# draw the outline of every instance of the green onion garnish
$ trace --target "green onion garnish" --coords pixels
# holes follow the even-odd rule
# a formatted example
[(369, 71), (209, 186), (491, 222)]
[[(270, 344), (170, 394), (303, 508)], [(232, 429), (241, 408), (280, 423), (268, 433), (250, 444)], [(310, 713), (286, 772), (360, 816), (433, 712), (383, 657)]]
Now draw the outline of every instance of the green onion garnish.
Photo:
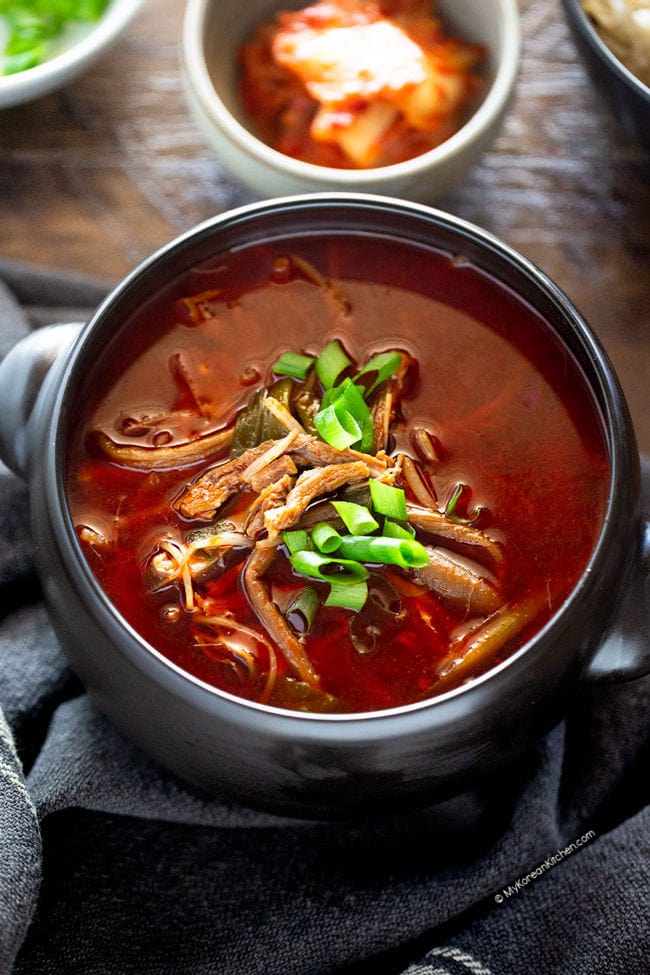
[(343, 521), (348, 531), (354, 535), (360, 535), (369, 534), (379, 528), (379, 524), (368, 509), (364, 506), (356, 503), (343, 501), (332, 501), (331, 503)]
[(325, 606), (336, 606), (346, 608), (357, 612), (363, 608), (367, 599), (368, 593), (368, 587), (367, 582), (363, 580), (356, 581), (344, 584), (337, 581), (331, 583), (330, 592), (325, 601)]
[(368, 396), (381, 383), (390, 377), (400, 365), (402, 357), (398, 352), (385, 352), (377, 355), (370, 359), (368, 363), (358, 372), (354, 379), (355, 384), (363, 376), (376, 372), (377, 374), (371, 385), (367, 389), (365, 395)]
[(361, 424), (363, 420), (370, 416), (370, 411), (363, 397), (363, 390), (349, 379), (345, 379), (333, 392), (335, 395), (335, 401), (343, 403), (347, 411), (351, 413), (357, 421)]
[(280, 356), (273, 367), (273, 372), (278, 375), (283, 375), (304, 380), (315, 360), (313, 357), (290, 351), (287, 351)]
[(354, 418), (338, 400), (314, 415), (314, 425), (320, 437), (336, 449), (343, 450), (360, 440), (362, 434), (362, 430)]
[(291, 555), (309, 549), (309, 537), (306, 530), (295, 530), (291, 531), (286, 531), (282, 533), (283, 540)]
[(331, 554), (339, 548), (341, 543), (341, 535), (328, 523), (322, 522), (314, 526), (311, 533), (311, 538), (314, 544), (319, 551), (326, 554)]
[(392, 486), (371, 478), (369, 482), (370, 493), (374, 510), (378, 513), (398, 521), (406, 521), (407, 517), (406, 499), (403, 489)]
[(374, 444), (374, 426), (371, 414), (363, 396), (363, 387), (356, 385), (350, 379), (346, 379), (332, 392), (341, 391), (334, 401), (344, 404), (346, 410), (350, 413), (361, 428), (361, 437), (358, 446), (361, 451), (370, 452)]
[(374, 442), (374, 428), (370, 411), (363, 397), (361, 389), (347, 378), (339, 386), (326, 390), (320, 409), (313, 420), (320, 437), (339, 449), (357, 444), (363, 452), (371, 450)]
[(416, 533), (412, 525), (408, 524), (402, 525), (395, 521), (385, 518), (382, 533), (384, 537), (388, 537), (408, 540), (414, 538)]
[(288, 607), (285, 613), (285, 617), (295, 631), (302, 635), (309, 632), (319, 606), (319, 600), (315, 591), (310, 587), (305, 587), (291, 603)]
[(374, 453), (375, 437), (375, 430), (373, 421), (370, 415), (362, 422), (362, 437), (359, 447), (360, 451), (368, 453)]
[(342, 559), (354, 560), (360, 562), (390, 564), (399, 566), (403, 568), (413, 568), (422, 567), (429, 564), (429, 558), (426, 550), (421, 543), (413, 539), (402, 539), (380, 536), (358, 536), (348, 535), (341, 538), (341, 547), (337, 550)]
[[(347, 580), (352, 581), (365, 580), (369, 574), (367, 569), (357, 561), (342, 558), (332, 557), (313, 551), (302, 550), (292, 555), (290, 561), (293, 568), (298, 574), (324, 581), (331, 582), (335, 579), (337, 583), (343, 583)], [(333, 571), (328, 572), (322, 571), (329, 566)]]
[(341, 373), (352, 363), (343, 350), (338, 340), (333, 340), (321, 352), (316, 361), (316, 370), (318, 377), (325, 388), (328, 389), (332, 387)]
[(444, 514), (447, 518), (455, 523), (469, 525), (476, 521), (484, 509), (483, 506), (477, 506), (473, 513), (465, 517), (456, 514), (455, 510), (459, 501), (466, 489), (466, 485), (459, 483), (456, 488), (452, 497), (444, 509)]

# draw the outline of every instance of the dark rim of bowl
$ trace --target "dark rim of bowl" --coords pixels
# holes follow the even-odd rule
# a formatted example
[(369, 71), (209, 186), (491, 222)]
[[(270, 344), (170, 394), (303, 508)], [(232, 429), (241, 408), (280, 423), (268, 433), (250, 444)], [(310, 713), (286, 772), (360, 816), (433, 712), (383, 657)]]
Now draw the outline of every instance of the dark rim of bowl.
[[(606, 557), (609, 549), (619, 550), (626, 511), (616, 511), (631, 491), (625, 477), (633, 462), (633, 445), (628, 442), (629, 416), (620, 386), (607, 355), (594, 334), (565, 295), (540, 269), (495, 236), (460, 218), (422, 204), (361, 193), (320, 193), (262, 201), (231, 210), (207, 221), (169, 242), (134, 269), (99, 306), (76, 340), (64, 368), (51, 413), (58, 434), (47, 438), (45, 463), (55, 476), (45, 478), (46, 502), (51, 513), (56, 541), (72, 585), (78, 588), (90, 614), (108, 635), (116, 625), (128, 635), (139, 659), (133, 661), (155, 678), (178, 686), (178, 678), (215, 699), (287, 720), (344, 723), (393, 719), (432, 708), (440, 708), (472, 693), (522, 661), (537, 646), (541, 646), (548, 631), (567, 618), (587, 597), (598, 575), (594, 570)], [(370, 217), (379, 212), (389, 219), (401, 216), (457, 234), (461, 242), (477, 248), (520, 276), (561, 315), (574, 342), (553, 329), (578, 361), (584, 374), (586, 362), (593, 375), (585, 376), (599, 411), (610, 460), (610, 484), (603, 524), (588, 563), (576, 586), (548, 623), (537, 634), (502, 662), (466, 684), (428, 699), (381, 711), (343, 714), (317, 714), (298, 712), (245, 700), (206, 683), (176, 665), (143, 638), (117, 611), (92, 573), (77, 538), (68, 504), (65, 483), (65, 458), (69, 417), (65, 403), (84, 368), (97, 323), (104, 323), (107, 312), (110, 322), (125, 305), (132, 310), (141, 304), (140, 288), (162, 264), (174, 263), (174, 276), (192, 264), (181, 258), (219, 231), (235, 232), (254, 223), (256, 218), (306, 212), (316, 211), (342, 214), (336, 225), (342, 231), (346, 213), (365, 212)], [(270, 238), (257, 232), (238, 246)], [(505, 286), (515, 290), (490, 269), (490, 273)], [(292, 229), (284, 226), (282, 236)]]

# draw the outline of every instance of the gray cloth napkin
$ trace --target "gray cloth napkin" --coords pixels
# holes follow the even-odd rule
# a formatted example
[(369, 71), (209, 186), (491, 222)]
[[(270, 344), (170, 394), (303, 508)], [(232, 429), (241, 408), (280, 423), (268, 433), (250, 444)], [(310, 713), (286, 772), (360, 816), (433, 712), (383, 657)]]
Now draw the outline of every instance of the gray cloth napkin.
[[(200, 794), (150, 762), (99, 714), (70, 670), (50, 628), (32, 565), (26, 488), (15, 476), (0, 468), (0, 973), (25, 975), (307, 975), (520, 975), (529, 971), (549, 975), (646, 975), (650, 968), (650, 707), (650, 678), (621, 685), (585, 685), (577, 691), (566, 720), (483, 796), (412, 814), (350, 823), (308, 823), (275, 817)], [(82, 318), (101, 299), (106, 285), (36, 271), (0, 260), (0, 355), (32, 326)], [(643, 481), (650, 495), (650, 467), (646, 464)]]

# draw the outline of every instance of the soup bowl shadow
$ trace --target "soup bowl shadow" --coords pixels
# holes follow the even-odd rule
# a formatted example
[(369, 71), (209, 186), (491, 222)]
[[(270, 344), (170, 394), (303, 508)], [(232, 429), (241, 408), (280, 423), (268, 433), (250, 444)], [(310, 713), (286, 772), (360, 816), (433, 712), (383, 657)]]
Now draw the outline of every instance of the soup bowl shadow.
[[(538, 269), (498, 239), (455, 217), (414, 203), (357, 194), (320, 194), (269, 201), (237, 209), (207, 222), (169, 244), (126, 277), (84, 326), (60, 325), (32, 333), (9, 353), (0, 367), (0, 456), (30, 484), (34, 536), (40, 539), (34, 553), (52, 623), (65, 653), (95, 702), (125, 734), (162, 765), (210, 793), (278, 813), (304, 817), (333, 817), (405, 810), (443, 802), (468, 790), (484, 790), (560, 719), (582, 683), (597, 680), (626, 680), (650, 672), (647, 527), (641, 514), (638, 451), (623, 394), (604, 350), (568, 298)], [(243, 700), (194, 678), (145, 641), (114, 607), (90, 569), (75, 532), (66, 489), (66, 450), (77, 390), (87, 372), (127, 318), (158, 293), (171, 278), (218, 254), (277, 237), (337, 233), (382, 236), (460, 256), (519, 296), (538, 313), (580, 367), (599, 415), (610, 467), (605, 516), (587, 566), (568, 597), (545, 626), (510, 657), (474, 679), (435, 698), (387, 710), (360, 714), (307, 714)]]

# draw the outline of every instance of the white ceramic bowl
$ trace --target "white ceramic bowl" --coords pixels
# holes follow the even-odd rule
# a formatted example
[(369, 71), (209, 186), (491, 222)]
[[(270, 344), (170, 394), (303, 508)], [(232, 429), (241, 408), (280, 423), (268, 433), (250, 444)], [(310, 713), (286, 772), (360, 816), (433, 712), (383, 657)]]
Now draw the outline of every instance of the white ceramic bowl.
[(0, 109), (9, 107), (36, 99), (66, 85), (90, 66), (116, 39), (129, 23), (142, 4), (143, 0), (113, 0), (103, 17), (76, 43), (48, 61), (19, 73), (0, 77)]
[(187, 0), (182, 47), (182, 67), (188, 101), (207, 138), (225, 164), (259, 196), (278, 196), (292, 193), (331, 190), (374, 192), (429, 202), (459, 182), (495, 138), (509, 103), (517, 73), (520, 45), (519, 17), (516, 0), (438, 0), (436, 7), (448, 32), (487, 47), (486, 92), (474, 114), (456, 134), (429, 152), (399, 164), (362, 170), (346, 170), (300, 162), (269, 147), (252, 133), (238, 95), (238, 49), (259, 22), (271, 19), (278, 10), (307, 7), (308, 0), (191, 0)]

